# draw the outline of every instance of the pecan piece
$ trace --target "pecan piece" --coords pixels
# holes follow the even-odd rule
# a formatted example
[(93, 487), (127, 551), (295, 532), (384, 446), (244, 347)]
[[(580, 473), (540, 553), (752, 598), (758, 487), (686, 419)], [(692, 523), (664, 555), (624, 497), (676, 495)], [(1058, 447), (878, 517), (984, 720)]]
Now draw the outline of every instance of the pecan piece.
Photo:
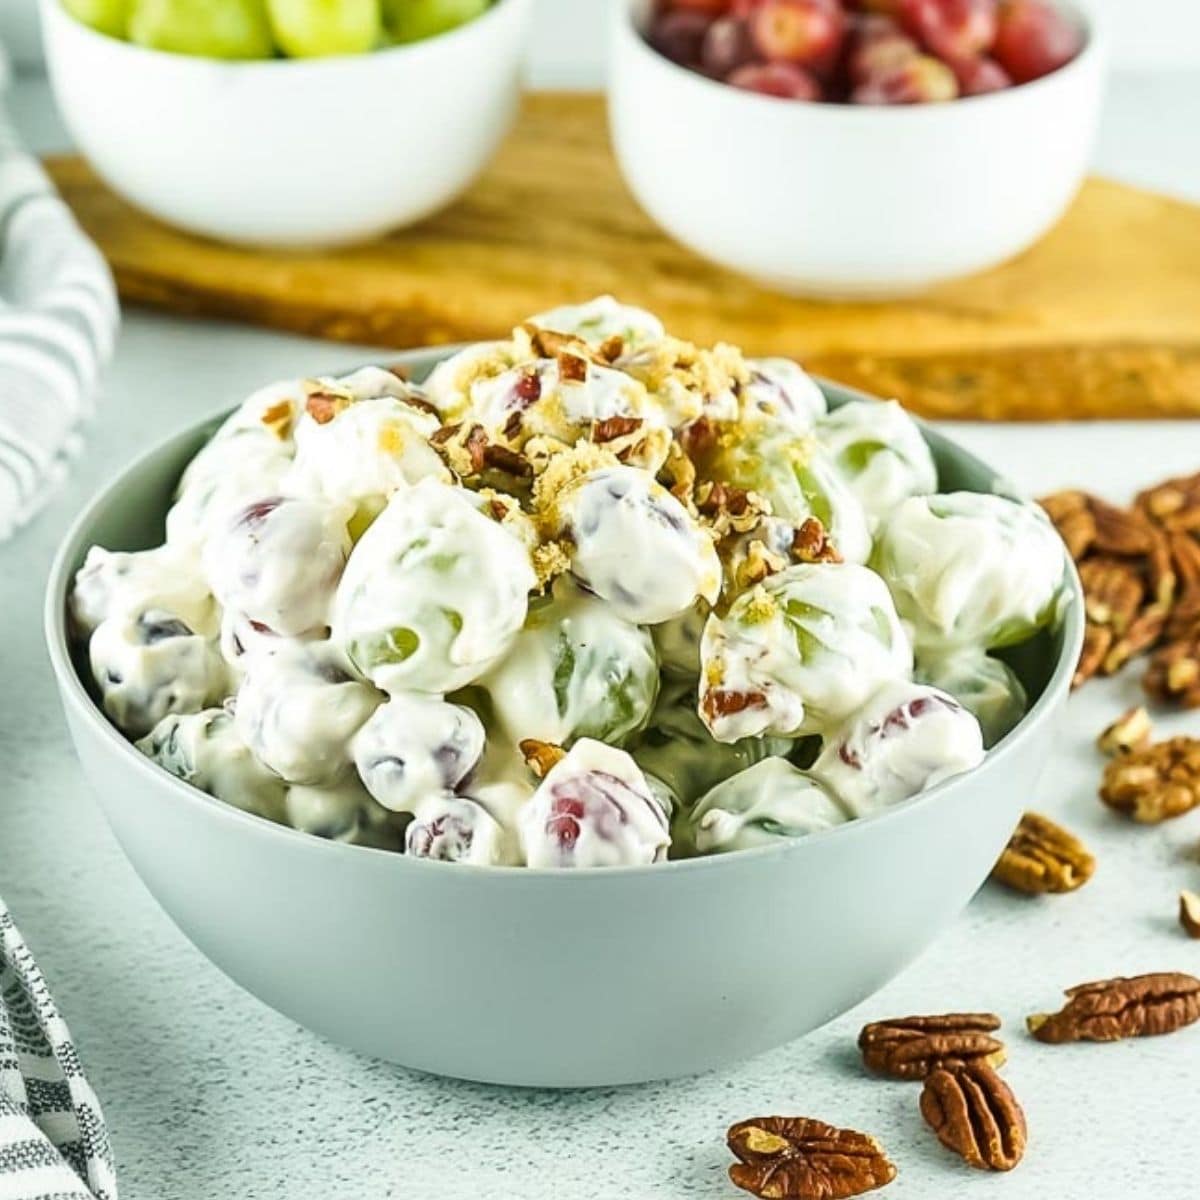
[(1025, 1151), (1027, 1128), (1024, 1113), (1010, 1088), (994, 1070), (985, 1064), (970, 1064), (934, 1071), (925, 1082), (919, 1103), (922, 1115), (942, 1144), (957, 1153), (972, 1167), (996, 1171), (1011, 1171), (1020, 1161)]
[(1158, 644), (1168, 620), (1168, 608), (1156, 602), (1145, 607), (1132, 621), (1124, 632), (1113, 642), (1100, 667), (1101, 673), (1105, 675), (1114, 674), (1132, 658)]
[(1117, 635), (1123, 633), (1130, 625), (1142, 607), (1144, 596), (1144, 584), (1137, 570), (1130, 563), (1118, 559), (1097, 557), (1080, 564), (1079, 573), (1085, 596), (1085, 610), (1089, 621), (1097, 625), (1112, 628)]
[(1200, 894), (1185, 890), (1180, 893), (1179, 912), (1179, 923), (1189, 937), (1195, 939), (1200, 939)]
[(1101, 752), (1111, 756), (1127, 755), (1135, 751), (1143, 749), (1150, 744), (1153, 731), (1149, 715), (1144, 706), (1134, 706), (1128, 710), (1102, 731), (1097, 740), (1097, 745)]
[(705, 713), (712, 719), (724, 716), (733, 715), (752, 708), (766, 707), (766, 696), (760, 692), (743, 692), (718, 688), (706, 690), (702, 701)]
[(613, 416), (595, 422), (592, 429), (592, 440), (600, 445), (629, 435), (639, 430), (643, 424), (643, 419), (629, 416)]
[(482, 462), (484, 467), (519, 477), (532, 477), (533, 469), (529, 461), (519, 453), (499, 444), (489, 442), (483, 447)]
[(551, 768), (565, 756), (566, 752), (561, 746), (535, 739), (522, 739), (517, 745), (528, 767), (539, 779), (544, 778)]
[(884, 1186), (894, 1179), (897, 1171), (875, 1139), (857, 1131), (841, 1129), (810, 1118), (765, 1117), (746, 1120), (729, 1127), (727, 1144), (739, 1162), (728, 1168), (732, 1183), (764, 1200), (844, 1200)]
[(992, 1066), (1002, 1065), (1006, 1056), (1003, 1043), (991, 1035), (1002, 1024), (996, 1015), (982, 1013), (953, 1013), (940, 1015), (903, 1017), (870, 1023), (861, 1030), (858, 1043), (865, 1064), (871, 1071), (898, 1079), (918, 1080), (947, 1065), (971, 1062), (983, 1062)]
[(1135, 502), (1151, 519), (1169, 530), (1189, 530), (1200, 529), (1200, 472), (1190, 476), (1168, 480), (1140, 493)]
[(659, 471), (657, 477), (658, 482), (668, 489), (676, 498), (686, 505), (691, 503), (696, 477), (696, 469), (678, 441), (673, 439), (668, 445), (666, 459)]
[(1113, 629), (1087, 621), (1084, 638), (1080, 656), (1072, 682), (1072, 687), (1076, 689), (1097, 673), (1114, 644), (1115, 636)]
[(1152, 538), (1147, 520), (1140, 512), (1121, 509), (1095, 497), (1089, 497), (1089, 507), (1095, 523), (1095, 535), (1093, 539), (1093, 547), (1100, 552), (1123, 557), (1139, 557), (1149, 554), (1152, 546)]
[(586, 381), (588, 374), (588, 361), (577, 352), (564, 349), (557, 354), (556, 359), (560, 381), (567, 383), (581, 383)]
[(1176, 737), (1132, 752), (1109, 763), (1105, 770), (1099, 796), (1105, 804), (1141, 823), (1155, 823), (1182, 815), (1200, 804), (1200, 740), (1186, 737)]
[(1156, 1036), (1174, 1032), (1200, 1020), (1200, 979), (1181, 973), (1154, 973), (1128, 978), (1116, 978), (1084, 984), (1067, 990), (1068, 1002), (1058, 1013), (1036, 1014), (1027, 1018), (1028, 1030), (1040, 1041), (1052, 1044), (1080, 1041), (1107, 1042), (1131, 1037)]
[(333, 420), (350, 402), (349, 398), (341, 394), (321, 390), (317, 390), (308, 394), (305, 405), (306, 412), (317, 424), (326, 424)]
[(1078, 563), (1091, 548), (1097, 535), (1097, 524), (1090, 507), (1089, 498), (1085, 493), (1073, 490), (1060, 492), (1043, 498), (1039, 502), (1055, 526), (1066, 545), (1073, 560)]
[(294, 414), (291, 400), (281, 400), (270, 405), (262, 413), (260, 419), (263, 425), (281, 440), (286, 440), (290, 434), (293, 426)]
[(1144, 690), (1156, 700), (1186, 708), (1200, 707), (1200, 630), (1195, 635), (1169, 642), (1159, 648), (1152, 657), (1143, 681)]
[(791, 552), (794, 559), (802, 563), (841, 563), (842, 557), (829, 538), (821, 521), (815, 517), (807, 517), (794, 533), (791, 545)]
[(992, 877), (1005, 885), (1028, 894), (1066, 893), (1077, 889), (1090, 880), (1095, 868), (1095, 859), (1079, 839), (1046, 817), (1033, 812), (1024, 812), (1017, 828), (993, 870)]

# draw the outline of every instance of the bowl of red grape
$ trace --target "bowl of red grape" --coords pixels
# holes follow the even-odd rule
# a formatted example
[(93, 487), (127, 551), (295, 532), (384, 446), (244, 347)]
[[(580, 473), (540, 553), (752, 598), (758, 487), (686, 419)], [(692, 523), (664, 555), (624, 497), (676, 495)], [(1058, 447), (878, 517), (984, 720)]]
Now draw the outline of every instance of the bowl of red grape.
[(1102, 99), (1105, 45), (1095, 17), (1059, 0), (625, 0), (614, 6), (610, 117), (614, 145), (627, 181), (641, 205), (676, 239), (722, 266), (750, 275), (768, 287), (797, 294), (874, 298), (908, 294), (1000, 264), (1029, 247), (1054, 225), (1073, 199), (1086, 172)]
[(171, 225), (219, 240), (265, 246), (307, 248), (357, 242), (415, 222), (451, 202), (484, 168), (516, 113), (530, 0), (151, 0), (40, 0), (46, 59), (58, 105), (75, 143), (99, 175), (125, 199)]

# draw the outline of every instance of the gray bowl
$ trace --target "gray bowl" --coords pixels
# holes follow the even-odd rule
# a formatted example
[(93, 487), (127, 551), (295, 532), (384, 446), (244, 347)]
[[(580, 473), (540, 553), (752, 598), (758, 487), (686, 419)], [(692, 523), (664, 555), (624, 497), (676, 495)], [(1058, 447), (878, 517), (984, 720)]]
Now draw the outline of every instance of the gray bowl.
[[(1082, 640), (1082, 601), (1076, 581), (1060, 627), (1030, 643), (1011, 661), (1036, 700), (1029, 714), (977, 769), (889, 810), (795, 842), (700, 860), (586, 872), (470, 867), (422, 860), (320, 840), (235, 810), (171, 776), (137, 752), (96, 707), (68, 638), (65, 602), (73, 575), (92, 543), (129, 551), (160, 543), (173, 488), (184, 466), (222, 419), (216, 416), (173, 436), (124, 469), (85, 509), (66, 537), (50, 574), (45, 611), (46, 636), (69, 727), (82, 765), (116, 837), (149, 890), (186, 935), (226, 974), (270, 1006), (337, 1043), (414, 1068), (469, 1079), (517, 1085), (570, 1086), (614, 1085), (689, 1074), (744, 1059), (805, 1034), (855, 1005), (903, 969), (966, 904), (988, 874), (1016, 822), (1050, 749)], [(995, 472), (940, 435), (926, 430), (946, 489), (994, 490)], [(422, 352), (404, 356), (418, 377), (443, 354)], [(833, 405), (861, 396), (836, 385), (822, 384)]]

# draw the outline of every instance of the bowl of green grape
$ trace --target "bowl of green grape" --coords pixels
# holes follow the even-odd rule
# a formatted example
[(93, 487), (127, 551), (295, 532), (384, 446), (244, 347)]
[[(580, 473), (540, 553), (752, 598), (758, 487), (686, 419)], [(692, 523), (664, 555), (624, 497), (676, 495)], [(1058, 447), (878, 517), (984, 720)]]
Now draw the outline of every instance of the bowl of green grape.
[(40, 0), (47, 64), (61, 114), (80, 152), (112, 190), (151, 216), (190, 233), (237, 244), (296, 249), (330, 247), (368, 240), (420, 221), (455, 200), (486, 166), (510, 126), (519, 99), (524, 43), (532, 0)]

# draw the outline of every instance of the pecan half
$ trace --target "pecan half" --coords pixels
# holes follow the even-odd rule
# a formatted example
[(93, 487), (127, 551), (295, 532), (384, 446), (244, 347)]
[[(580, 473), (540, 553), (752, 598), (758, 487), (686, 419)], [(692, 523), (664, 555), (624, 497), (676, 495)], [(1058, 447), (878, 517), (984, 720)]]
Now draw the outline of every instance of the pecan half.
[(1095, 868), (1095, 860), (1081, 841), (1072, 834), (1044, 816), (1033, 812), (1024, 812), (1017, 828), (993, 870), (992, 877), (1007, 886), (1028, 894), (1066, 893), (1077, 889), (1090, 880)]
[(1179, 912), (1179, 923), (1190, 938), (1200, 939), (1200, 894), (1185, 890), (1180, 893)]
[(729, 1168), (731, 1182), (763, 1200), (844, 1200), (884, 1186), (895, 1178), (896, 1170), (875, 1138), (856, 1131), (838, 1128), (810, 1118), (765, 1117), (743, 1121), (731, 1126), (726, 1137), (730, 1150), (740, 1161)]
[(1159, 648), (1152, 657), (1143, 682), (1144, 690), (1156, 700), (1186, 708), (1200, 707), (1200, 629), (1194, 634), (1167, 643)]
[(1193, 475), (1168, 480), (1140, 493), (1135, 502), (1151, 519), (1169, 530), (1191, 530), (1200, 529), (1200, 472)]
[(1066, 545), (1073, 560), (1078, 562), (1091, 549), (1097, 535), (1097, 524), (1089, 505), (1089, 497), (1081, 491), (1064, 491), (1042, 498), (1040, 503), (1055, 526)]
[(1072, 687), (1077, 688), (1095, 675), (1101, 668), (1115, 641), (1115, 635), (1112, 629), (1088, 621), (1086, 625), (1082, 649), (1072, 682)]
[(1023, 1110), (1006, 1082), (990, 1067), (984, 1064), (970, 1064), (934, 1071), (925, 1082), (920, 1099), (920, 1112), (942, 1144), (957, 1153), (972, 1167), (996, 1171), (1010, 1171), (1020, 1162), (1026, 1146), (1027, 1128)]
[(1200, 740), (1186, 737), (1177, 737), (1145, 747), (1113, 760), (1105, 769), (1099, 796), (1107, 805), (1141, 823), (1155, 823), (1182, 815), (1200, 804)]
[(1097, 625), (1111, 628), (1118, 636), (1129, 627), (1141, 608), (1145, 593), (1144, 584), (1136, 568), (1126, 561), (1107, 557), (1098, 557), (1087, 560), (1079, 566), (1079, 572), (1085, 596), (1085, 610), (1089, 621)]
[(544, 778), (551, 768), (565, 757), (566, 752), (561, 746), (535, 739), (522, 739), (518, 745), (521, 753), (530, 769), (539, 779)]
[(952, 1013), (948, 1014), (889, 1019), (868, 1024), (861, 1031), (858, 1044), (865, 1065), (872, 1071), (898, 1079), (919, 1080), (950, 1063), (983, 1062), (993, 1066), (1002, 1065), (1006, 1056), (1003, 1043), (990, 1035), (1002, 1024), (996, 1015), (982, 1013)]
[(1101, 752), (1111, 756), (1126, 755), (1145, 748), (1151, 742), (1153, 730), (1149, 714), (1143, 705), (1130, 708), (1102, 731), (1097, 740), (1097, 745)]
[(1067, 990), (1068, 1002), (1058, 1013), (1038, 1014), (1026, 1018), (1029, 1031), (1040, 1041), (1053, 1044), (1080, 1041), (1106, 1042), (1133, 1037), (1165, 1035), (1181, 1029), (1200, 1019), (1200, 980), (1184, 973), (1155, 973), (1127, 978), (1116, 978), (1084, 984)]
[(1131, 659), (1154, 646), (1159, 642), (1168, 619), (1169, 608), (1156, 602), (1146, 606), (1133, 619), (1123, 633), (1115, 639), (1103, 659), (1100, 669), (1103, 675), (1113, 675)]
[(1089, 498), (1089, 507), (1094, 519), (1096, 529), (1092, 547), (1100, 552), (1120, 556), (1137, 557), (1149, 554), (1153, 542), (1149, 523), (1139, 511), (1121, 509), (1093, 496)]

